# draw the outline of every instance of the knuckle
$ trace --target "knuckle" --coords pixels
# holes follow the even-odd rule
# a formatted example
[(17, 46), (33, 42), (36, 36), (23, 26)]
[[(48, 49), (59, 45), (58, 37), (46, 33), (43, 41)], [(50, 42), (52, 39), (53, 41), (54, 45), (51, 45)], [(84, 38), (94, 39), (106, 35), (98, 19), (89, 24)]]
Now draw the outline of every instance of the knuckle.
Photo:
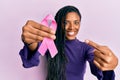
[(41, 36), (41, 31), (36, 31), (36, 34), (40, 36)]
[(26, 23), (26, 25), (32, 24), (30, 23), (34, 21), (31, 20), (28, 20)]
[(39, 25), (41, 24), (38, 25), (40, 30), (44, 29), (43, 28), (43, 25)]
[(36, 33), (39, 39), (41, 37), (46, 37), (46, 33), (42, 32), (44, 31), (38, 30), (40, 31), (36, 31)]
[(21, 35), (25, 38), (27, 34), (25, 32)]
[(23, 26), (22, 29), (23, 32), (27, 31), (27, 26)]
[(43, 39), (43, 37), (42, 37), (38, 40), (42, 41)]
[(46, 30), (50, 33), (51, 33), (51, 29), (49, 28)]
[(112, 52), (108, 52), (108, 56), (112, 56)]
[(35, 39), (35, 41), (38, 41), (38, 36), (36, 34)]
[(23, 33), (24, 32), (26, 27), (24, 25), (22, 28)]
[(38, 41), (44, 40), (43, 39), (43, 37), (37, 36), (36, 36), (35, 40)]
[(46, 32), (46, 36), (50, 38), (51, 38), (51, 35), (47, 33)]
[(102, 66), (104, 68), (108, 66), (106, 63), (103, 63)]
[(107, 58), (106, 62), (109, 63), (111, 63), (112, 59), (111, 58)]

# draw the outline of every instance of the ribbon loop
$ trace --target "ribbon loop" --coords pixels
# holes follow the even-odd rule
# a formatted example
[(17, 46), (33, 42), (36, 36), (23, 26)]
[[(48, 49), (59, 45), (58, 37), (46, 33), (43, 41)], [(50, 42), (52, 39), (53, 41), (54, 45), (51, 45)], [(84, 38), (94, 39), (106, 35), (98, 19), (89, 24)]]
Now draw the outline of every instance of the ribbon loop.
[[(58, 53), (58, 51), (53, 40), (49, 38), (45, 37), (42, 42), (38, 50), (42, 56), (44, 56), (47, 50), (48, 49), (52, 58)], [(49, 14), (50, 15), (48, 15), (42, 20), (41, 24), (46, 25), (44, 26), (49, 26), (51, 28), (56, 31), (57, 25), (56, 21), (55, 21), (53, 16)]]

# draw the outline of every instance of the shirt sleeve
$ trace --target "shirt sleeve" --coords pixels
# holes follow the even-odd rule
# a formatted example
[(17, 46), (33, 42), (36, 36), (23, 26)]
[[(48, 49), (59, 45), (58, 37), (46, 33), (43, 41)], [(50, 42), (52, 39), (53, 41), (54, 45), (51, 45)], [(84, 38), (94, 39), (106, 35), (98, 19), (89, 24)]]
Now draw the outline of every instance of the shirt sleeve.
[(102, 71), (97, 68), (94, 64), (93, 62), (89, 62), (91, 71), (91, 73), (97, 77), (98, 79), (99, 80), (115, 80), (115, 74), (113, 70), (107, 71)]
[(94, 55), (93, 50), (95, 49), (89, 46), (87, 46), (86, 49), (86, 59), (88, 60), (90, 67), (91, 73), (96, 76), (98, 80), (115, 80), (115, 74), (113, 70), (109, 71), (101, 71), (101, 70), (97, 68), (93, 62), (94, 58)]
[(103, 80), (115, 80), (115, 72), (112, 70), (108, 71), (103, 71)]
[(33, 52), (29, 50), (28, 46), (24, 44), (23, 50), (22, 48), (19, 53), (19, 54), (21, 58), (23, 65), (24, 68), (28, 68), (36, 66), (38, 66), (40, 61), (39, 60), (40, 53), (37, 51), (39, 50), (37, 50), (40, 45), (40, 43), (39, 43), (36, 50)]

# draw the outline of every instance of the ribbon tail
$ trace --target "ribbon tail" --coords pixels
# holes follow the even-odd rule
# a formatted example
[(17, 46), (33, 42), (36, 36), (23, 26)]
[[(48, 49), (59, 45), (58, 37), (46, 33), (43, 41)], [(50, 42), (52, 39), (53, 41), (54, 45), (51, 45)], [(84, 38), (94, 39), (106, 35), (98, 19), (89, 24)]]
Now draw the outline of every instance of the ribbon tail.
[(48, 38), (46, 39), (50, 42), (47, 42), (47, 46), (49, 51), (52, 58), (58, 53), (58, 51), (53, 40)]
[(40, 46), (38, 50), (41, 55), (44, 56), (47, 50), (46, 39), (45, 37), (44, 39)]

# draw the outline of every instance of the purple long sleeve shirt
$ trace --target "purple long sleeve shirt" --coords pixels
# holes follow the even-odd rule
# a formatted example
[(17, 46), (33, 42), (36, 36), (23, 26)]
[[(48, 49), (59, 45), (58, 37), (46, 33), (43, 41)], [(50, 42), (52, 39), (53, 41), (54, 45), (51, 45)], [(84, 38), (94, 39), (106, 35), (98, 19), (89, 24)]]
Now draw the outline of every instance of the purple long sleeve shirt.
[[(82, 42), (77, 39), (73, 39), (75, 40), (66, 40), (65, 45), (65, 53), (69, 62), (67, 63), (66, 68), (66, 79), (69, 80), (84, 80), (84, 76), (86, 69), (86, 61), (88, 61), (90, 65), (91, 73), (97, 77), (98, 79), (99, 80), (115, 80), (115, 74), (113, 70), (109, 71), (102, 71), (100, 70), (94, 65), (93, 60), (94, 56), (93, 52), (93, 48), (86, 44), (87, 43)], [(34, 55), (30, 55), (30, 51), (26, 45), (21, 50), (19, 53), (21, 57), (23, 64), (24, 67), (27, 68), (35, 66), (39, 66), (38, 65), (40, 61), (39, 58), (40, 54), (37, 50), (32, 54)], [(40, 45), (39, 43), (38, 48)]]

